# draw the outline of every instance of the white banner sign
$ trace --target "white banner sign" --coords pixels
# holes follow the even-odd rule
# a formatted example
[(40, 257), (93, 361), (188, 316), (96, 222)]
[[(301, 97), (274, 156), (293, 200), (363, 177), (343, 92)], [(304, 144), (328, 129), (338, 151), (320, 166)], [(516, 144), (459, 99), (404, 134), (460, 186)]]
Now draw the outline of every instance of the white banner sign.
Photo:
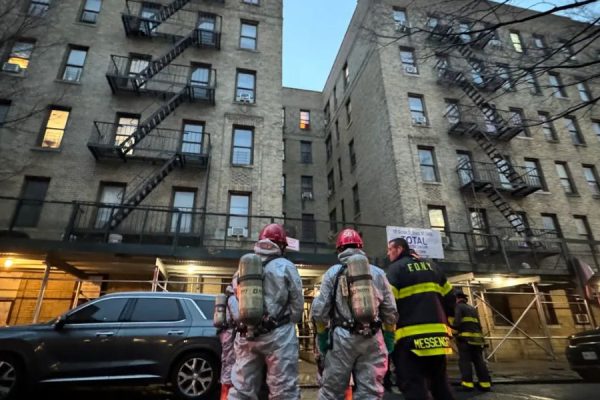
[(286, 239), (287, 244), (287, 248), (286, 249), (290, 251), (300, 251), (300, 244), (299, 240), (288, 236)]
[(387, 237), (387, 241), (398, 238), (404, 238), (410, 247), (416, 251), (422, 258), (428, 258), (443, 259), (444, 257), (441, 235), (439, 231), (431, 229), (427, 229), (403, 227), (387, 226), (386, 229)]

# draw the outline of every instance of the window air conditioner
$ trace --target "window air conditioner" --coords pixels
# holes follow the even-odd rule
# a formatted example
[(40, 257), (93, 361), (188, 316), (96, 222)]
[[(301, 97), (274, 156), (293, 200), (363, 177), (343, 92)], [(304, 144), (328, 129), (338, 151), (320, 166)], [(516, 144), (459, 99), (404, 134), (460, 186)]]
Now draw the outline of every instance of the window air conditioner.
[(328, 190), (328, 198), (332, 197), (334, 192), (333, 190), (329, 189)]
[(409, 24), (405, 21), (399, 22), (401, 21), (396, 21), (395, 28), (397, 32), (408, 33), (410, 33), (410, 28)]
[(441, 236), (441, 240), (443, 248), (447, 248), (451, 247), (451, 241), (449, 237), (447, 236)]
[(575, 314), (575, 317), (576, 323), (581, 324), (589, 324), (590, 322), (588, 314), (578, 313), (580, 314)]
[(301, 195), (302, 200), (313, 200), (313, 193), (311, 192), (302, 192)]
[(426, 117), (424, 116), (423, 116), (412, 117), (414, 118), (412, 120), (414, 124), (419, 125), (426, 125), (427, 121)]
[(417, 74), (418, 72), (416, 66), (409, 65), (405, 65), (404, 68), (405, 72), (408, 73), (413, 74)]
[(238, 237), (246, 237), (248, 236), (248, 232), (247, 228), (239, 227), (229, 227), (227, 231), (227, 235), (229, 236)]
[(19, 73), (21, 72), (21, 68), (19, 64), (5, 62), (2, 67), (2, 71), (13, 73)]
[(239, 93), (236, 99), (237, 102), (248, 103), (253, 103), (254, 101), (253, 96), (249, 93), (241, 93), (240, 95)]

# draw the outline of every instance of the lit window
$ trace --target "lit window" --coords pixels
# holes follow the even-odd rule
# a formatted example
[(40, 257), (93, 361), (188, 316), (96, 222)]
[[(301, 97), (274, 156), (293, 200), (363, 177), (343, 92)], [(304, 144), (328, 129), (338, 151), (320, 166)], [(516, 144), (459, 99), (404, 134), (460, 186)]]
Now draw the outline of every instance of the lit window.
[(444, 237), (447, 227), (447, 220), (445, 207), (435, 206), (428, 206), (429, 221), (431, 229), (437, 230), (441, 232)]
[(253, 128), (234, 127), (233, 138), (232, 161), (232, 165), (251, 165), (253, 161)]
[(343, 67), (343, 71), (344, 85), (345, 89), (348, 85), (349, 81), (349, 70), (348, 63), (346, 62)]
[[(135, 137), (133, 136), (134, 132), (138, 129), (140, 120), (138, 115), (127, 115), (121, 114), (117, 116), (117, 125), (115, 135), (115, 146), (132, 146), (135, 142)], [(133, 155), (133, 147), (127, 153), (127, 155)]]
[(310, 111), (306, 110), (300, 110), (300, 129), (306, 130), (310, 129)]
[(569, 133), (570, 136), (573, 144), (579, 145), (584, 144), (584, 141), (580, 131), (579, 130), (576, 120), (574, 117), (565, 117), (564, 119), (565, 123), (565, 127)]
[(85, 61), (87, 54), (87, 49), (81, 48), (71, 47), (67, 58), (62, 77), (64, 81), (78, 82), (80, 81)]
[(85, 23), (94, 24), (96, 23), (100, 11), (102, 0), (85, 0), (85, 1), (80, 18), (80, 21)]
[(591, 165), (583, 165), (583, 173), (591, 192), (595, 196), (600, 196), (600, 186), (598, 180), (598, 176), (595, 167)]
[(563, 98), (567, 97), (559, 74), (557, 73), (550, 73), (548, 74), (549, 80), (549, 85), (553, 90), (553, 95), (554, 97)]
[(422, 97), (414, 95), (409, 95), (408, 97), (410, 114), (411, 114), (413, 124), (422, 125), (426, 125), (427, 121), (425, 113), (424, 101)]
[(14, 45), (9, 55), (7, 62), (10, 64), (18, 64), (21, 70), (27, 69), (29, 64), (31, 55), (34, 47), (34, 43), (26, 41), (17, 41)]
[(30, 4), (29, 11), (29, 15), (36, 16), (44, 16), (49, 8), (50, 2), (50, 0), (32, 0)]
[(439, 182), (437, 168), (436, 166), (434, 152), (432, 148), (418, 148), (419, 162), (420, 163), (421, 175), (424, 182)]
[(257, 46), (257, 31), (258, 27), (256, 22), (244, 21), (241, 23), (240, 44), (240, 48), (252, 50), (256, 50)]
[(520, 35), (518, 32), (510, 32), (510, 39), (514, 49), (516, 52), (523, 53), (524, 51)]
[(41, 142), (41, 147), (46, 148), (51, 148), (55, 149), (60, 147), (70, 113), (71, 112), (65, 109), (53, 108), (50, 111)]
[(253, 71), (237, 70), (236, 89), (236, 101), (238, 102), (255, 103), (255, 89), (256, 73)]
[(562, 162), (556, 162), (555, 164), (557, 173), (559, 177), (560, 182), (563, 189), (566, 194), (575, 194), (576, 192), (569, 173), (566, 163)]
[(413, 50), (408, 48), (400, 48), (400, 56), (404, 71), (410, 74), (418, 74), (418, 70), (416, 64)]

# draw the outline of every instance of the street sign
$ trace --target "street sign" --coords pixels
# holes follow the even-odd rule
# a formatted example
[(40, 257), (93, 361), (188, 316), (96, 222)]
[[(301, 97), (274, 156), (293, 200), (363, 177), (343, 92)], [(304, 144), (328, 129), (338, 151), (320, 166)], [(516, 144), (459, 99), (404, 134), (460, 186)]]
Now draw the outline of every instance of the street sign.
[(431, 229), (414, 228), (406, 227), (386, 226), (387, 241), (398, 238), (404, 238), (412, 249), (413, 249), (423, 258), (444, 259), (444, 254), (441, 235), (439, 231)]

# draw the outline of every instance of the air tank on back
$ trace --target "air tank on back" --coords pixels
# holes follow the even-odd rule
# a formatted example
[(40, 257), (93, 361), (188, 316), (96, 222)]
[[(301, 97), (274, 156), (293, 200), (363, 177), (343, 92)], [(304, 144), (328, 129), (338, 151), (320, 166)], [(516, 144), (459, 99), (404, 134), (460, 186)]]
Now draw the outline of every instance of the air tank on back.
[(226, 323), (226, 318), (227, 296), (224, 294), (217, 294), (215, 301), (215, 305), (213, 319), (213, 325), (217, 328), (221, 328), (225, 327)]
[(369, 262), (365, 256), (357, 254), (350, 257), (347, 262), (349, 287), (350, 291), (352, 313), (355, 321), (365, 324), (369, 324), (375, 320), (377, 315), (377, 309)]
[(239, 264), (239, 276), (238, 280), (239, 290), (239, 318), (240, 322), (247, 326), (256, 326), (261, 322), (264, 311), (263, 288), (263, 265), (260, 257), (252, 252), (241, 257)]

